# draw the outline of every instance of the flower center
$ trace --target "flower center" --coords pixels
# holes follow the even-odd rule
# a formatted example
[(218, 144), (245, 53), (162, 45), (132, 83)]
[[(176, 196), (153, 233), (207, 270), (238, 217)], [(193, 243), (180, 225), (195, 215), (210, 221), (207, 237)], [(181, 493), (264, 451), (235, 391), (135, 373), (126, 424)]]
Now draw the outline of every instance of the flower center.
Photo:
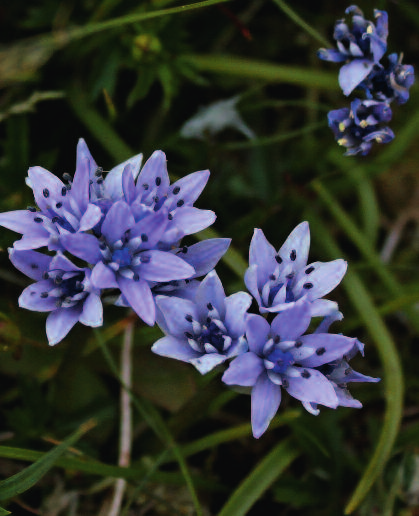
[(121, 267), (127, 267), (132, 264), (131, 263), (132, 260), (131, 255), (129, 251), (126, 247), (121, 248), (123, 249), (114, 250), (112, 254), (112, 262), (118, 263), (117, 264)]
[(224, 342), (224, 334), (222, 330), (212, 321), (211, 321), (208, 326), (204, 326), (201, 334), (198, 340), (203, 345), (207, 343), (215, 347), (219, 352), (223, 352)]
[(294, 359), (293, 355), (289, 352), (284, 352), (277, 348), (276, 347), (269, 355), (266, 359), (275, 364), (272, 370), (273, 372), (281, 374), (285, 373), (287, 368), (294, 363)]

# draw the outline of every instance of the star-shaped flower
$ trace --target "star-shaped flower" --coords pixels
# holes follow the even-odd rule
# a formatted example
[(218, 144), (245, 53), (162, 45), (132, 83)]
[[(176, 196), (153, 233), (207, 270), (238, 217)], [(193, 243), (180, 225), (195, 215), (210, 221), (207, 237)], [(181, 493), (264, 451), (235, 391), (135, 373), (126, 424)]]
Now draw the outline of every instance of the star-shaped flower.
[(311, 316), (323, 316), (335, 311), (337, 307), (336, 303), (321, 298), (335, 288), (341, 281), (346, 271), (347, 265), (345, 261), (340, 259), (329, 262), (314, 262), (307, 265), (310, 241), (309, 226), (307, 222), (303, 222), (294, 229), (278, 252), (268, 241), (260, 229), (255, 229), (250, 246), (249, 257), (249, 267), (245, 274), (245, 284), (258, 303), (260, 312), (279, 312), (291, 308), (296, 301), (304, 297), (310, 302)]

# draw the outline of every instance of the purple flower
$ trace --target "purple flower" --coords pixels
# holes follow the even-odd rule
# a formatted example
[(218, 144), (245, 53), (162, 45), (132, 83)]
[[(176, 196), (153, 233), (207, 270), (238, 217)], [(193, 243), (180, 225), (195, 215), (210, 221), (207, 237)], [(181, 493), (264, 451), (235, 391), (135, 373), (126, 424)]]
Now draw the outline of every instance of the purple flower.
[(329, 262), (314, 262), (307, 265), (310, 240), (309, 226), (307, 222), (303, 222), (294, 229), (278, 252), (268, 241), (260, 229), (255, 229), (250, 246), (249, 257), (249, 267), (245, 274), (245, 285), (257, 301), (261, 313), (272, 312), (279, 312), (293, 307), (296, 301), (304, 297), (309, 303), (311, 316), (323, 316), (335, 311), (337, 307), (336, 303), (321, 298), (335, 288), (341, 281), (346, 271), (347, 265), (345, 261), (340, 259)]
[(366, 100), (362, 101), (357, 98), (351, 103), (351, 109), (346, 108), (330, 111), (328, 115), (329, 126), (333, 132), (338, 144), (347, 148), (345, 155), (354, 155), (356, 154), (367, 155), (372, 148), (373, 142), (382, 143), (387, 143), (394, 139), (394, 133), (389, 127), (382, 125), (391, 120), (392, 114), (391, 109), (387, 103), (373, 100)]
[(49, 312), (46, 323), (46, 330), (49, 344), (54, 345), (62, 340), (77, 322), (94, 327), (101, 326), (103, 322), (102, 305), (100, 298), (100, 290), (93, 286), (91, 279), (91, 270), (87, 268), (79, 268), (59, 252), (53, 257), (42, 254), (32, 250), (19, 251), (11, 248), (9, 252), (10, 259), (17, 269), (37, 281), (25, 289), (19, 298), (19, 306), (34, 311)]
[(409, 89), (413, 84), (415, 79), (413, 66), (409, 65), (402, 65), (403, 54), (398, 57), (396, 53), (388, 55), (389, 64), (386, 68), (378, 64), (375, 65), (372, 71), (364, 81), (359, 86), (364, 89), (368, 98), (374, 98), (381, 101), (390, 102), (394, 100), (399, 104), (405, 104), (409, 98)]
[(206, 276), (197, 289), (193, 300), (162, 296), (157, 296), (156, 301), (162, 315), (162, 319), (159, 323), (166, 335), (155, 343), (152, 347), (152, 351), (160, 355), (188, 362), (194, 365), (203, 375), (227, 359), (247, 351), (247, 343), (243, 336), (245, 328), (244, 316), (251, 303), (251, 298), (246, 292), (238, 292), (226, 297), (221, 282), (214, 270)]
[(161, 210), (157, 212), (149, 210), (140, 221), (136, 221), (129, 205), (121, 200), (114, 203), (108, 212), (102, 223), (99, 238), (91, 234), (83, 233), (66, 234), (62, 236), (62, 244), (68, 252), (93, 265), (92, 282), (98, 288), (119, 288), (129, 304), (146, 323), (152, 326), (155, 322), (155, 306), (153, 297), (151, 292), (150, 283), (168, 281), (187, 278), (194, 274), (194, 268), (181, 258), (169, 252), (155, 249), (168, 224), (167, 211)]
[(270, 325), (261, 315), (249, 314), (246, 318), (246, 335), (249, 351), (238, 356), (233, 360), (222, 378), (225, 384), (236, 386), (251, 387), (251, 421), (254, 438), (259, 438), (265, 431), (277, 411), (281, 401), (281, 386), (292, 396), (305, 404), (310, 403), (336, 408), (340, 403), (332, 382), (318, 369), (321, 365), (340, 359), (354, 347), (355, 339), (339, 335), (320, 333), (303, 335), (309, 326), (311, 319), (310, 303), (305, 299), (301, 299), (288, 310), (277, 315)]
[(337, 43), (337, 49), (320, 49), (317, 56), (321, 59), (334, 62), (345, 62), (339, 72), (339, 83), (345, 95), (349, 95), (369, 74), (385, 53), (387, 48), (388, 24), (388, 17), (386, 12), (375, 9), (374, 13), (376, 24), (364, 18), (363, 12), (356, 6), (352, 5), (346, 9), (345, 14), (352, 14), (352, 28), (348, 26), (344, 20), (338, 20), (335, 25), (334, 38)]
[(130, 205), (136, 220), (141, 217), (144, 209), (150, 209), (156, 212), (163, 210), (167, 211), (168, 223), (165, 232), (161, 239), (159, 246), (168, 249), (177, 243), (182, 237), (201, 231), (213, 223), (216, 217), (213, 211), (195, 208), (193, 205), (207, 183), (209, 176), (209, 170), (195, 172), (180, 179), (171, 185), (167, 170), (166, 157), (163, 151), (155, 151), (145, 164), (135, 182), (132, 174), (125, 168), (122, 178), (122, 188), (125, 201)]

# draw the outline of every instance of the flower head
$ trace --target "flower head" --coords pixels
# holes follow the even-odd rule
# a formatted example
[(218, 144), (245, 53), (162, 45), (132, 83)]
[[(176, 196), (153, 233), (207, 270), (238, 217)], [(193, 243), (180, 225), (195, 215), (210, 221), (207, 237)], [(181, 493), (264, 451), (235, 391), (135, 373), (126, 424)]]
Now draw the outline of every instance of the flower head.
[(388, 25), (388, 17), (386, 11), (374, 10), (374, 15), (376, 19), (376, 24), (364, 18), (363, 12), (357, 6), (353, 5), (346, 9), (345, 14), (352, 14), (352, 28), (343, 20), (338, 20), (335, 26), (334, 35), (337, 45), (337, 49), (320, 49), (317, 56), (323, 60), (346, 63), (341, 67), (339, 75), (339, 83), (345, 95), (349, 95), (369, 74), (376, 63), (378, 63), (386, 51), (387, 47)]
[(48, 256), (32, 250), (19, 251), (11, 248), (9, 252), (10, 259), (17, 269), (36, 281), (25, 289), (19, 298), (19, 306), (33, 311), (50, 312), (47, 318), (46, 329), (49, 344), (53, 345), (62, 340), (77, 322), (93, 327), (101, 326), (103, 321), (102, 308), (100, 297), (100, 290), (91, 283), (91, 270), (87, 268), (79, 268), (59, 252), (54, 257)]
[(290, 308), (300, 299), (304, 297), (310, 302), (311, 316), (325, 315), (337, 309), (336, 303), (321, 298), (335, 288), (341, 281), (346, 271), (347, 265), (345, 261), (340, 259), (329, 262), (314, 262), (307, 265), (310, 240), (309, 226), (307, 222), (303, 222), (294, 229), (278, 252), (268, 241), (260, 229), (255, 229), (250, 246), (249, 257), (249, 267), (245, 274), (245, 284), (258, 303), (260, 312), (279, 312)]
[(347, 148), (345, 155), (354, 155), (356, 154), (367, 155), (371, 149), (374, 142), (381, 143), (388, 143), (394, 138), (394, 134), (392, 130), (384, 124), (391, 120), (392, 114), (391, 109), (387, 103), (373, 100), (366, 100), (362, 101), (357, 98), (351, 104), (351, 109), (346, 108), (330, 111), (328, 115), (329, 126), (333, 132), (338, 144)]
[(192, 363), (203, 375), (226, 360), (247, 350), (247, 346), (244, 336), (244, 316), (251, 303), (251, 298), (247, 293), (239, 292), (226, 298), (221, 282), (215, 271), (211, 271), (204, 279), (196, 290), (194, 300), (162, 296), (157, 296), (156, 301), (161, 313), (161, 318), (157, 321), (167, 335), (159, 340), (152, 346), (152, 351), (160, 355)]
[(277, 411), (281, 401), (281, 388), (285, 389), (290, 395), (304, 403), (319, 404), (334, 408), (340, 404), (333, 383), (319, 370), (319, 366), (341, 358), (353, 348), (356, 339), (327, 333), (318, 333), (304, 335), (311, 321), (310, 303), (305, 299), (301, 299), (288, 310), (277, 315), (271, 325), (261, 316), (253, 314), (247, 315), (245, 328), (249, 351), (236, 357), (230, 364), (222, 379), (226, 384), (247, 387), (251, 387), (251, 418), (253, 434), (257, 439), (264, 433)]

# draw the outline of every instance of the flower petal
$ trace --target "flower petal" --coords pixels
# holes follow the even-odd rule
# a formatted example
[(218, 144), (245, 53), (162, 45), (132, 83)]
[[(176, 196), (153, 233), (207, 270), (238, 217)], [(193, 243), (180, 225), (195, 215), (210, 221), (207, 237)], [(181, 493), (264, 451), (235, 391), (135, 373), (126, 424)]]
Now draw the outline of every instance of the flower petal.
[(286, 389), (289, 394), (295, 398), (307, 402), (321, 404), (335, 409), (338, 405), (338, 399), (332, 384), (325, 376), (315, 369), (298, 368), (294, 368), (294, 370), (299, 370), (305, 375), (291, 376), (287, 375), (288, 385)]
[(62, 199), (62, 194), (61, 194), (64, 184), (60, 179), (50, 172), (43, 168), (38, 166), (29, 168), (28, 172), (29, 182), (32, 188), (37, 205), (43, 212), (49, 209), (52, 201), (58, 199)]
[(171, 185), (168, 204), (169, 211), (175, 208), (176, 202), (180, 199), (184, 200), (185, 205), (192, 205), (202, 192), (209, 178), (210, 173), (208, 169), (203, 171), (198, 171), (190, 174), (180, 179)]
[(151, 259), (147, 263), (143, 262), (137, 267), (141, 278), (151, 281), (163, 282), (188, 278), (194, 275), (194, 270), (192, 266), (187, 263), (182, 258), (168, 252), (155, 250), (145, 251), (141, 256), (147, 256)]
[(249, 350), (261, 356), (263, 351), (264, 346), (268, 339), (271, 329), (269, 323), (262, 316), (254, 314), (248, 314), (246, 317), (246, 335), (249, 345)]
[[(347, 262), (341, 258), (330, 262), (315, 262), (306, 267), (304, 273), (302, 270), (296, 279), (296, 283), (293, 289), (294, 294), (297, 298), (303, 295), (307, 295), (308, 300), (313, 301), (326, 295), (340, 283), (347, 270)], [(311, 273), (306, 272), (311, 270)]]
[(56, 310), (57, 306), (56, 307), (57, 298), (52, 296), (43, 297), (41, 294), (47, 292), (51, 289), (52, 283), (50, 280), (44, 280), (33, 284), (24, 289), (18, 300), (19, 307), (34, 311), (42, 312)]
[(342, 359), (345, 354), (352, 349), (356, 341), (356, 339), (337, 334), (319, 333), (302, 336), (300, 339), (304, 347), (314, 348), (315, 352), (310, 357), (300, 360), (299, 363), (305, 367), (317, 367), (335, 360)]
[(202, 230), (213, 224), (216, 218), (215, 213), (211, 210), (204, 210), (188, 206), (184, 206), (175, 210), (173, 218), (173, 222), (184, 235), (188, 235), (193, 234)]
[(344, 65), (340, 68), (339, 75), (339, 84), (343, 91), (343, 93), (347, 96), (366, 78), (371, 71), (374, 65), (374, 62), (368, 59), (356, 59)]
[(98, 262), (95, 266), (92, 271), (91, 280), (94, 286), (98, 288), (118, 288), (118, 283), (117, 283), (114, 271), (108, 267), (102, 262)]
[(160, 191), (164, 194), (166, 193), (170, 183), (169, 177), (167, 171), (167, 167), (166, 156), (164, 152), (156, 150), (146, 162), (140, 172), (137, 182), (137, 192), (142, 193), (142, 184), (147, 184), (151, 189), (158, 185), (157, 194), (159, 196)]
[(263, 363), (263, 360), (254, 353), (250, 351), (237, 356), (230, 364), (229, 367), (222, 376), (222, 381), (228, 385), (234, 385), (250, 387), (254, 385), (259, 377), (265, 370)]
[(215, 238), (213, 239), (208, 239), (197, 243), (187, 247), (187, 252), (182, 256), (183, 260), (190, 264), (195, 269), (195, 273), (193, 277), (199, 277), (204, 275), (213, 270), (218, 262), (225, 253), (230, 245), (231, 239), (225, 238)]
[(97, 224), (98, 224), (102, 216), (102, 212), (100, 208), (93, 204), (88, 204), (87, 208), (85, 212), (80, 220), (79, 231), (87, 231), (93, 228)]
[(305, 266), (307, 262), (310, 243), (310, 235), (308, 222), (302, 222), (292, 231), (278, 252), (279, 255), (285, 262), (292, 263), (293, 270), (298, 270)]
[(142, 161), (143, 156), (141, 153), (130, 158), (126, 161), (118, 165), (110, 170), (106, 176), (104, 181), (105, 195), (110, 198), (114, 201), (119, 199), (123, 197), (122, 180), (122, 174), (127, 165), (131, 165), (131, 172), (134, 179), (137, 178)]
[(61, 341), (69, 332), (78, 321), (81, 313), (81, 305), (76, 305), (75, 307), (69, 308), (59, 308), (48, 315), (46, 323), (46, 331), (50, 347)]
[(60, 236), (60, 242), (67, 251), (81, 259), (91, 264), (95, 264), (100, 261), (102, 261), (102, 255), (99, 248), (99, 241), (94, 235), (86, 233), (75, 233), (73, 234), (68, 234)]
[[(31, 232), (32, 227), (34, 230), (39, 225), (33, 220), (36, 216), (36, 212), (31, 212), (28, 210), (16, 210), (14, 211), (0, 213), (0, 225), (15, 232), (23, 234), (27, 232)], [(43, 229), (41, 225), (39, 227)]]
[(252, 299), (250, 295), (244, 292), (238, 292), (227, 297), (224, 302), (226, 311), (225, 320), (225, 324), (230, 336), (234, 338), (237, 338), (241, 336), (245, 333), (245, 315), (252, 302)]
[(155, 322), (155, 303), (149, 286), (146, 281), (141, 280), (137, 281), (131, 280), (119, 275), (118, 274), (117, 280), (120, 290), (132, 308), (146, 324), (153, 326)]
[(93, 327), (98, 327), (103, 325), (103, 308), (101, 300), (99, 295), (95, 293), (90, 293), (83, 303), (83, 309), (81, 314), (79, 318), (79, 322), (85, 325)]
[(249, 266), (257, 265), (257, 286), (260, 291), (264, 285), (268, 280), (270, 276), (274, 271), (278, 264), (275, 258), (277, 254), (275, 249), (267, 240), (262, 230), (255, 228), (249, 249)]
[(277, 411), (281, 401), (281, 388), (270, 381), (266, 374), (261, 374), (252, 390), (251, 397), (251, 421), (253, 434), (255, 438), (259, 438), (266, 430)]
[(20, 271), (32, 279), (37, 280), (41, 280), (43, 276), (44, 271), (48, 270), (52, 257), (32, 250), (25, 250), (21, 251), (11, 248), (9, 251), (9, 257), (14, 266)]
[(125, 231), (133, 227), (135, 223), (135, 221), (129, 206), (125, 201), (118, 201), (112, 205), (104, 220), (101, 228), (101, 232), (110, 244), (120, 239), (124, 235)]
[(200, 353), (193, 350), (185, 339), (181, 339), (171, 336), (165, 336), (154, 343), (151, 349), (156, 354), (167, 357), (172, 358), (186, 362), (190, 362), (191, 359), (195, 359), (200, 357)]
[(311, 321), (310, 303), (303, 299), (294, 304), (291, 308), (284, 311), (276, 316), (271, 325), (272, 330), (275, 334), (280, 336), (281, 341), (290, 341), (297, 340), (307, 329)]
[(186, 299), (164, 296), (156, 296), (156, 303), (160, 310), (164, 318), (168, 332), (174, 336), (180, 338), (185, 338), (185, 332), (191, 332), (192, 326), (191, 322), (188, 321), (184, 318), (189, 315), (195, 320), (198, 320), (198, 312), (195, 303)]
[(208, 306), (210, 303), (217, 310), (221, 320), (224, 320), (225, 316), (225, 293), (221, 282), (216, 272), (215, 271), (211, 271), (200, 284), (196, 293), (195, 300), (199, 313), (202, 318), (206, 318), (209, 310), (212, 310)]
[(190, 363), (194, 365), (198, 371), (202, 374), (206, 374), (220, 364), (224, 362), (227, 358), (227, 356), (216, 353), (212, 353), (208, 354), (205, 354), (197, 358), (190, 359)]

